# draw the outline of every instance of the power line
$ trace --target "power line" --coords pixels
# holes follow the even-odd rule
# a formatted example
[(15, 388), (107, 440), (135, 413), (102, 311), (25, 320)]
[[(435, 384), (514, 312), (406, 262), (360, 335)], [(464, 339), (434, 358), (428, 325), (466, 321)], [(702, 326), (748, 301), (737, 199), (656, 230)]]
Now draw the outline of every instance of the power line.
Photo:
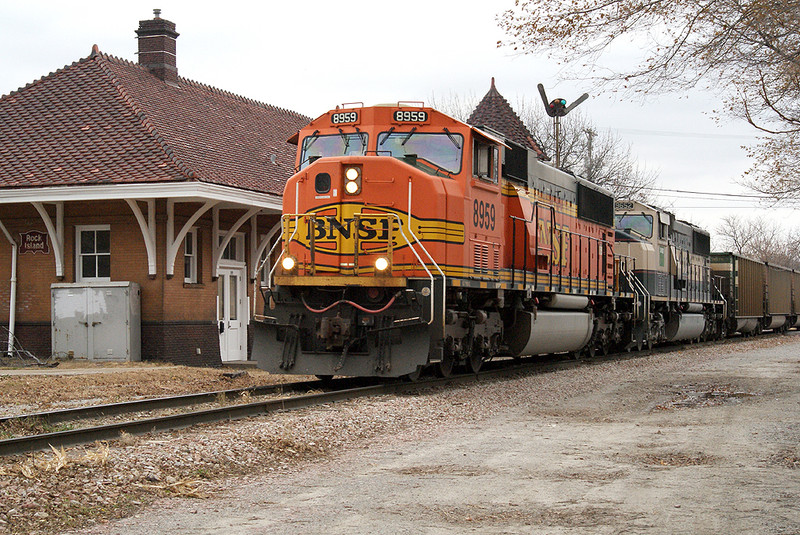
[[(766, 202), (766, 199), (752, 198), (737, 198), (717, 197), (700, 193), (700, 194), (693, 195), (663, 193), (658, 195), (659, 198), (694, 200), (704, 200), (722, 202), (730, 202), (747, 203), (756, 206), (762, 206), (767, 207), (774, 206), (773, 204)], [(785, 201), (779, 204), (783, 206), (795, 205), (797, 201)]]
[[(756, 205), (747, 205), (725, 206), (670, 206), (669, 209), (697, 210), (706, 209), (730, 209), (735, 210), (742, 209), (746, 209), (750, 210), (754, 209), (763, 208)], [(786, 208), (796, 209), (799, 205), (792, 205), (790, 206), (786, 206)]]
[(617, 132), (635, 135), (650, 135), (657, 136), (680, 137), (719, 139), (741, 139), (756, 140), (760, 136), (743, 134), (718, 134), (710, 133), (688, 132), (665, 131), (621, 128), (614, 128)]
[(707, 195), (727, 197), (736, 197), (754, 199), (774, 199), (774, 197), (766, 194), (743, 194), (725, 193), (709, 192), (686, 190), (651, 187), (644, 187), (641, 189), (645, 189), (653, 191), (670, 192), (697, 195)]

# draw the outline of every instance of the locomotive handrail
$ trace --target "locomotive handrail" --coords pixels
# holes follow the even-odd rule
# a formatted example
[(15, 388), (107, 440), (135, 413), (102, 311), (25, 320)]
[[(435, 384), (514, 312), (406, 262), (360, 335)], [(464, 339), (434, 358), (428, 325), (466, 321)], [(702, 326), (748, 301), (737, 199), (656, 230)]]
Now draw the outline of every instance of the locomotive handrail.
[[(273, 284), (273, 276), (275, 271), (280, 264), (283, 256), (286, 251), (284, 247), (270, 271), (268, 278), (268, 289), (272, 290)], [(268, 259), (273, 253), (278, 245), (282, 243), (290, 243), (294, 238), (300, 225), (296, 225), (292, 235), (287, 242), (282, 239), (277, 241), (270, 250), (269, 254), (267, 255)], [(282, 233), (281, 231), (282, 237), (286, 234), (286, 231), (283, 227), (285, 226), (285, 219), (287, 215), (281, 216)]]
[[(408, 187), (408, 227), (409, 233), (413, 236), (415, 240), (428, 257), (431, 262), (442, 277), (442, 314), (444, 314), (446, 307), (446, 277), (444, 273), (424, 246), (414, 233), (411, 226), (412, 216), (412, 182), (409, 176)], [(430, 319), (426, 324), (431, 325), (434, 320), (434, 307), (435, 289), (433, 276), (409, 242), (409, 247), (430, 277), (431, 283), (431, 312)], [(408, 241), (402, 230), (402, 222), (399, 226), (400, 231), (406, 241)], [(444, 324), (441, 326), (444, 328)]]
[[(651, 296), (648, 290), (639, 279), (635, 276), (635, 258), (624, 255), (615, 255), (616, 258), (625, 259), (624, 266), (620, 261), (620, 270), (626, 278), (633, 292), (642, 298), (642, 305), (643, 311), (637, 311), (640, 307), (638, 298), (634, 300), (634, 315), (643, 320), (649, 337), (650, 323), (650, 304)], [(633, 260), (633, 270), (629, 270), (627, 260)]]
[[(555, 216), (556, 212), (554, 206), (537, 200), (532, 205), (533, 208), (530, 220), (513, 216), (508, 216), (513, 220), (525, 221), (527, 223), (537, 223), (534, 232), (534, 264), (534, 272), (535, 276), (534, 283), (534, 288), (538, 287), (538, 275), (539, 271), (538, 260), (539, 247), (538, 216), (539, 206), (543, 206), (549, 209), (551, 213), (551, 220), (550, 231), (551, 235), (550, 244), (550, 261), (548, 286), (552, 288), (553, 269), (552, 268), (553, 264), (552, 260), (554, 248)], [(527, 286), (527, 278), (528, 238), (529, 232), (525, 231), (523, 239), (524, 241), (523, 268), (523, 286)], [(514, 276), (515, 268), (513, 264), (514, 260), (512, 255), (512, 285), (514, 282)], [(515, 247), (515, 240), (511, 245)], [(515, 232), (515, 225), (512, 226)]]
[(711, 275), (711, 284), (714, 290), (716, 290), (717, 295), (723, 303), (723, 318), (727, 318), (728, 316), (727, 310), (728, 306), (728, 302), (717, 285), (716, 281), (724, 280), (722, 276), (715, 276)]
[[(442, 277), (443, 281), (443, 288), (446, 284), (446, 278), (440, 267), (408, 225), (408, 231), (414, 240), (409, 239), (404, 230), (402, 222), (398, 214), (390, 213), (382, 214), (369, 214), (370, 217), (392, 219), (396, 221), (398, 230), (404, 241), (427, 275), (430, 281), (431, 296), (434, 296), (434, 276), (414, 246), (414, 242), (419, 246)], [(316, 214), (306, 213), (299, 213), (282, 215), (283, 239), (276, 242), (271, 249), (268, 258), (272, 255), (279, 244), (285, 244), (269, 274), (268, 281), (268, 289), (272, 289), (274, 285), (274, 274), (282, 259), (288, 250), (288, 244), (294, 241), (300, 226), (299, 222), (301, 218), (307, 218), (313, 221), (317, 218)], [(315, 246), (314, 233), (312, 232), (309, 237), (310, 255), (311, 263), (308, 269), (313, 276), (315, 272)], [(358, 233), (356, 232), (353, 269), (356, 276), (358, 273)], [(391, 232), (386, 245), (387, 255), (391, 256), (394, 249)], [(430, 307), (430, 318), (427, 324), (432, 324), (434, 320), (434, 298), (432, 297)], [(354, 219), (357, 223), (365, 214), (360, 213), (354, 214)], [(289, 224), (293, 219), (295, 223), (294, 228), (289, 236)]]
[(630, 274), (634, 282), (635, 286), (639, 291), (643, 299), (643, 309), (640, 315), (645, 324), (645, 328), (649, 337), (650, 325), (650, 306), (651, 296), (649, 292), (642, 282), (637, 278), (635, 274)]
[[(600, 292), (601, 272), (604, 276), (603, 281), (607, 276), (607, 269), (603, 269), (606, 248), (610, 246), (611, 242), (604, 238), (596, 237), (571, 230), (562, 228), (558, 230), (561, 242), (563, 242), (565, 233), (569, 238), (569, 290), (573, 291), (573, 271), (574, 267), (573, 258), (573, 238), (578, 236), (579, 256), (579, 266), (576, 274), (577, 280), (582, 281), (581, 266), (583, 265), (582, 248), (583, 238), (586, 238), (590, 258), (588, 262), (587, 285), (587, 291), (591, 290), (592, 273), (591, 250), (592, 243), (596, 243), (597, 266), (595, 284), (595, 289)], [(534, 205), (534, 211), (530, 220), (511, 215), (508, 217), (514, 221), (521, 221), (527, 223), (533, 223), (538, 221), (538, 204), (547, 207), (551, 210), (551, 236), (554, 227), (552, 224), (555, 207), (536, 201)], [(527, 286), (528, 231), (526, 230), (523, 236), (523, 244), (524, 248), (522, 272), (523, 278), (522, 285)], [(516, 273), (515, 261), (516, 255), (516, 225), (512, 223), (512, 255), (511, 284), (515, 285)], [(552, 290), (553, 268), (553, 253), (555, 248), (551, 237), (549, 277), (549, 286)], [(563, 290), (563, 266), (560, 258), (564, 248), (561, 243), (559, 258), (559, 290)], [(534, 257), (538, 259), (538, 231), (535, 235), (535, 248)], [(538, 276), (539, 268), (537, 263), (534, 268), (534, 272), (537, 277), (534, 285), (538, 286)]]

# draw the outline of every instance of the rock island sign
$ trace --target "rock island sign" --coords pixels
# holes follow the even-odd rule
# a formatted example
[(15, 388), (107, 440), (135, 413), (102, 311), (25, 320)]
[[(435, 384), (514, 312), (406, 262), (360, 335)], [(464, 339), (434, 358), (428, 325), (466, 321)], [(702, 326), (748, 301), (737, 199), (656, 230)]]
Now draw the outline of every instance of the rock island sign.
[(37, 231), (36, 230), (20, 233), (21, 240), (18, 247), (19, 254), (31, 253), (34, 254), (40, 252), (44, 254), (49, 254), (49, 247), (48, 236), (46, 232)]

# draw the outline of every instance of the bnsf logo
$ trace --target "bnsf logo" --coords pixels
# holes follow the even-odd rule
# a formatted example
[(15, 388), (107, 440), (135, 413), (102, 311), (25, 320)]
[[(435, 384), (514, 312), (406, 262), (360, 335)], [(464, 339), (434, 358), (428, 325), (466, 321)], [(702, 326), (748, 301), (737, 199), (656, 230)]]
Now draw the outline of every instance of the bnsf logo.
[(385, 250), (389, 243), (397, 249), (407, 246), (406, 239), (413, 239), (463, 244), (465, 235), (463, 222), (449, 221), (436, 219), (428, 220), (419, 219), (398, 211), (378, 211), (363, 213), (365, 206), (357, 204), (346, 204), (334, 207), (323, 207), (316, 212), (290, 219), (286, 231), (293, 241), (310, 250), (312, 241), (319, 252), (338, 254), (354, 254), (356, 241), (360, 252)]
[(347, 239), (354, 237), (354, 229), (359, 240), (368, 241), (388, 241), (391, 234), (399, 230), (398, 220), (386, 218), (371, 218), (367, 217), (357, 218), (347, 218), (340, 222), (335, 216), (316, 217), (309, 227), (307, 236), (310, 241), (312, 233), (315, 241), (335, 240), (341, 237)]

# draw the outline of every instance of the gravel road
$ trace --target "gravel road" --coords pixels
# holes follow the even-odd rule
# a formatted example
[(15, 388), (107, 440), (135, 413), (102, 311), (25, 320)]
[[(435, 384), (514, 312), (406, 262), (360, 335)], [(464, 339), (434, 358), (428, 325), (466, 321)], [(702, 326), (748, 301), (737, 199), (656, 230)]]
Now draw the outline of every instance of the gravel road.
[(127, 534), (264, 533), (277, 534), (428, 533), (647, 534), (698, 533), (800, 534), (800, 334), (679, 352), (650, 358), (610, 363), (445, 392), (433, 391), (421, 397), (354, 402), (343, 410), (371, 415), (359, 425), (381, 418), (392, 424), (356, 443), (345, 444), (339, 451), (263, 474), (227, 479), (206, 499), (164, 498), (134, 516), (82, 532), (94, 534)]

